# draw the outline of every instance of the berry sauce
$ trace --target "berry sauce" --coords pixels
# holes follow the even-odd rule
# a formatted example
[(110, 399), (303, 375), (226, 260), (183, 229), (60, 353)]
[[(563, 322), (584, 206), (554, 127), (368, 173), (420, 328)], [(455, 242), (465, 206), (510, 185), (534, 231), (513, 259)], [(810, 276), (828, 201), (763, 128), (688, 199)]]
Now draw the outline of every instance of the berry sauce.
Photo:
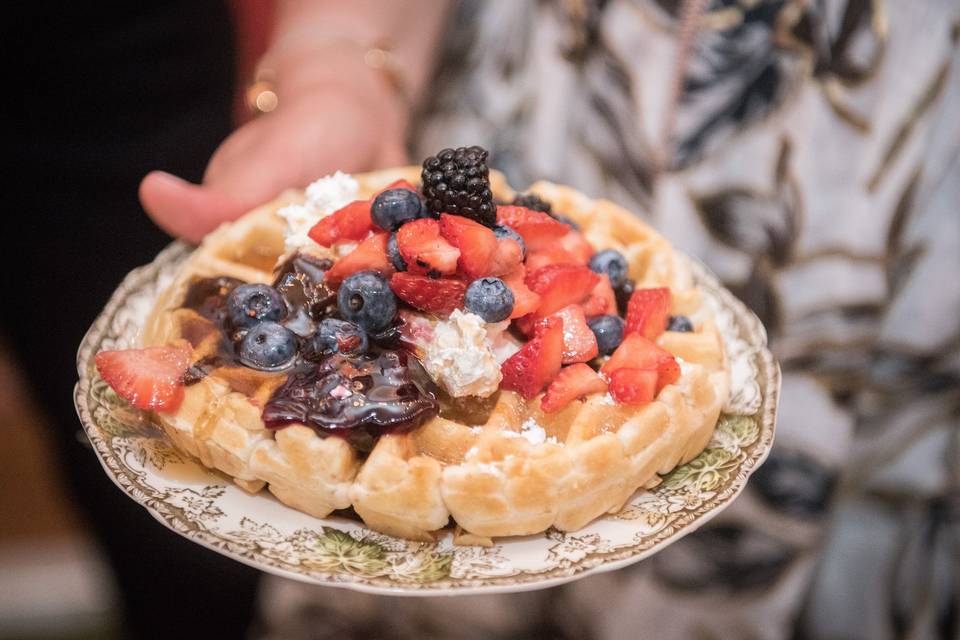
[[(369, 336), (371, 345), (367, 353), (352, 357), (316, 353), (308, 347), (321, 319), (338, 316), (336, 293), (323, 283), (324, 273), (333, 264), (329, 261), (298, 253), (278, 268), (273, 285), (286, 302), (288, 314), (282, 323), (299, 337), (301, 345), (296, 363), (284, 370), (287, 380), (274, 391), (264, 406), (262, 417), (268, 428), (277, 429), (296, 423), (308, 424), (320, 435), (342, 437), (362, 453), (370, 451), (381, 434), (409, 431), (439, 413), (443, 393), (437, 388), (416, 357), (402, 347), (397, 326), (389, 327), (379, 334)], [(226, 300), (232, 290), (243, 282), (233, 278), (201, 278), (192, 283), (181, 306), (195, 311), (207, 326), (207, 332), (218, 331), (222, 338), (215, 352), (194, 363), (183, 376), (184, 385), (195, 384), (216, 369), (223, 367), (243, 367), (237, 357), (235, 342), (244, 335), (229, 325)]]
[(265, 405), (262, 417), (268, 428), (280, 428), (296, 422), (309, 425), (322, 434), (344, 437), (359, 451), (370, 451), (378, 436), (387, 433), (402, 432), (414, 428), (438, 413), (439, 408), (433, 383), (416, 358), (404, 351), (385, 350), (378, 354), (370, 353), (351, 358), (335, 354), (327, 357), (314, 367), (291, 374), (285, 383), (275, 391)]
[(316, 331), (317, 323), (324, 318), (336, 314), (336, 292), (323, 283), (324, 274), (333, 264), (330, 260), (317, 258), (307, 255), (297, 253), (278, 268), (273, 286), (277, 289), (287, 303), (288, 313), (285, 326), (302, 338), (308, 337)]

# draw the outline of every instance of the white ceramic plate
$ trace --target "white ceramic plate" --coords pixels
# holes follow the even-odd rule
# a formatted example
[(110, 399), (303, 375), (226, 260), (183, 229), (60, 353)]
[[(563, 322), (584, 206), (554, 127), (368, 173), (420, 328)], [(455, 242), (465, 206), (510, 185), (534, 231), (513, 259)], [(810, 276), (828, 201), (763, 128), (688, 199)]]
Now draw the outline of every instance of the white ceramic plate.
[(92, 357), (102, 349), (135, 347), (138, 334), (156, 296), (166, 287), (191, 248), (175, 242), (150, 264), (128, 274), (88, 333), (79, 350), (75, 402), (82, 423), (107, 474), (128, 495), (169, 528), (202, 545), (264, 571), (313, 584), (346, 587), (366, 592), (396, 595), (442, 595), (509, 592), (545, 588), (600, 572), (620, 568), (646, 558), (707, 522), (732, 502), (769, 452), (773, 439), (780, 370), (766, 347), (766, 334), (760, 322), (699, 263), (691, 264), (697, 281), (714, 309), (732, 367), (733, 393), (709, 446), (700, 456), (670, 473), (656, 489), (637, 493), (622, 512), (600, 519), (574, 534), (550, 530), (543, 534), (502, 540), (490, 548), (453, 546), (449, 536), (437, 543), (416, 543), (379, 534), (348, 518), (317, 519), (281, 504), (265, 492), (250, 496), (224, 477), (177, 452), (145, 413), (131, 408), (97, 376)]

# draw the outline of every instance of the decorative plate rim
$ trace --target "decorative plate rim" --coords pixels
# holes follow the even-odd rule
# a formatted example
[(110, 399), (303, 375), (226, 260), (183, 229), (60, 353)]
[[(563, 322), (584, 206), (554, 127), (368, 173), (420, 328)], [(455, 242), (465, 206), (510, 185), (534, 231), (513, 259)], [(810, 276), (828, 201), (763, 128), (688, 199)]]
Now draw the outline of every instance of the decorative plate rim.
[[(653, 539), (605, 551), (592, 551), (570, 564), (541, 571), (479, 578), (449, 578), (431, 583), (397, 583), (381, 576), (370, 577), (347, 572), (309, 570), (309, 573), (294, 570), (280, 560), (260, 553), (252, 554), (236, 550), (239, 545), (206, 529), (193, 527), (163, 501), (148, 495), (129, 477), (127, 469), (100, 429), (86, 400), (94, 380), (89, 363), (118, 310), (131, 295), (158, 278), (162, 269), (186, 259), (194, 247), (178, 241), (163, 249), (150, 263), (134, 269), (124, 278), (84, 337), (78, 349), (76, 361), (79, 379), (74, 389), (74, 402), (82, 425), (104, 470), (117, 487), (143, 507), (159, 522), (173, 531), (211, 550), (268, 573), (314, 585), (340, 587), (373, 594), (411, 596), (444, 595), (472, 595), (529, 591), (552, 587), (591, 575), (619, 569), (647, 558), (707, 523), (730, 505), (742, 492), (751, 476), (767, 458), (773, 444), (781, 376), (779, 366), (768, 347), (766, 330), (755, 314), (721, 284), (716, 276), (699, 261), (687, 256), (697, 284), (719, 298), (724, 308), (732, 312), (741, 330), (741, 337), (750, 336), (758, 368), (756, 379), (760, 385), (761, 402), (758, 412), (752, 416), (757, 422), (758, 435), (751, 452), (737, 467), (737, 476), (726, 489), (716, 495), (713, 506), (697, 513), (687, 512), (686, 519), (675, 523), (670, 533), (654, 535)], [(324, 521), (318, 518), (318, 530)]]

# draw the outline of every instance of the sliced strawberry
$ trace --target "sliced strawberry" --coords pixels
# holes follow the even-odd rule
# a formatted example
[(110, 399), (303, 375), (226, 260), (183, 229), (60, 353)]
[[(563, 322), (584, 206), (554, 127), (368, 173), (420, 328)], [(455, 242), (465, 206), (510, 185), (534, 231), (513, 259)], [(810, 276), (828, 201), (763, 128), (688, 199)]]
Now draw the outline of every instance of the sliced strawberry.
[(541, 401), (541, 408), (544, 413), (551, 413), (562, 409), (575, 399), (598, 393), (604, 393), (607, 389), (607, 384), (590, 366), (583, 363), (577, 363), (562, 369), (557, 376), (549, 385)]
[(489, 275), (502, 276), (512, 272), (523, 263), (523, 249), (517, 241), (511, 238), (501, 238), (497, 240), (496, 249), (491, 258), (491, 262), (489, 270)]
[(525, 266), (530, 273), (546, 266), (556, 264), (576, 265), (581, 264), (575, 256), (568, 251), (560, 247), (551, 248), (530, 252), (525, 262)]
[(639, 333), (650, 340), (655, 340), (665, 331), (669, 317), (670, 301), (670, 289), (665, 287), (655, 288), (637, 289), (632, 295), (629, 301), (625, 321), (625, 334)]
[(570, 231), (570, 227), (541, 212), (518, 206), (508, 205), (497, 206), (497, 223), (509, 226), (522, 236), (529, 252), (547, 248), (555, 244), (558, 239), (564, 236)]
[(473, 280), (490, 274), (492, 258), (498, 247), (498, 240), (490, 228), (464, 217), (442, 213), (439, 222), (441, 235), (452, 245), (460, 251), (458, 265), (461, 272)]
[(404, 272), (398, 272), (393, 275), (390, 281), (391, 288), (398, 298), (415, 308), (441, 316), (447, 316), (454, 310), (462, 307), (467, 284), (462, 280), (455, 278), (448, 278), (436, 279), (421, 275)]
[(536, 322), (535, 336), (542, 332), (552, 318), (560, 318), (563, 323), (563, 364), (580, 363), (591, 360), (598, 355), (598, 344), (595, 335), (588, 325), (582, 308), (574, 303), (547, 317)]
[(539, 305), (540, 301), (540, 296), (528, 288), (525, 283), (525, 270), (522, 264), (511, 272), (501, 278), (511, 290), (514, 296), (514, 307), (510, 317), (512, 319), (518, 319), (533, 313)]
[(585, 313), (588, 318), (600, 315), (613, 314), (617, 314), (617, 306), (615, 293), (611, 285), (607, 274), (600, 274), (600, 280), (596, 286), (591, 292), (587, 299), (582, 305)]
[(535, 333), (539, 321), (544, 320), (531, 313), (526, 315), (519, 317), (514, 320), (514, 325), (520, 332), (524, 336), (528, 338), (532, 337)]
[(190, 364), (191, 349), (184, 341), (176, 344), (159, 347), (98, 352), (95, 358), (95, 364), (101, 376), (113, 389), (120, 396), (136, 408), (161, 412), (172, 412), (178, 408), (184, 398), (184, 387), (181, 379)]
[(404, 224), (397, 232), (397, 242), (400, 253), (411, 272), (428, 273), (432, 271), (441, 274), (453, 274), (457, 268), (460, 251), (440, 235), (440, 225), (436, 219), (422, 218)]
[(394, 189), (405, 189), (416, 192), (417, 188), (410, 182), (404, 179), (398, 179), (383, 188), (376, 193), (371, 200), (383, 192)]
[(657, 393), (665, 387), (676, 382), (680, 378), (681, 372), (679, 364), (673, 356), (669, 359), (664, 359), (658, 362), (658, 378), (656, 390)]
[(525, 282), (530, 289), (541, 296), (540, 303), (536, 311), (538, 316), (545, 316), (555, 312), (570, 304), (577, 304), (581, 302), (588, 296), (599, 280), (599, 276), (587, 267), (578, 265), (549, 265), (527, 275)]
[(619, 403), (636, 406), (648, 404), (655, 397), (657, 380), (657, 372), (653, 370), (632, 368), (621, 368), (613, 372), (610, 377), (609, 388), (610, 395)]
[(371, 217), (371, 202), (367, 200), (357, 200), (325, 217), (312, 227), (308, 233), (309, 237), (322, 246), (329, 247), (338, 242), (363, 240), (373, 228)]
[(352, 252), (341, 258), (327, 271), (324, 277), (324, 283), (331, 288), (337, 288), (344, 279), (353, 273), (365, 270), (373, 270), (387, 276), (394, 271), (387, 255), (386, 248), (389, 237), (389, 233), (379, 233), (371, 236), (361, 242)]
[(535, 396), (551, 381), (555, 378), (561, 367), (563, 340), (563, 331), (562, 322), (558, 320), (551, 320), (547, 328), (538, 336), (529, 341), (500, 366), (503, 377), (501, 384), (502, 388), (520, 393), (524, 398), (529, 399)]
[(586, 265), (595, 252), (592, 246), (587, 240), (583, 234), (574, 230), (569, 232), (559, 240), (558, 246), (567, 252), (577, 263)]
[(680, 368), (674, 356), (638, 333), (627, 335), (601, 369), (602, 373), (610, 375), (615, 371), (622, 368), (633, 368), (653, 370), (658, 373), (657, 391), (669, 384), (676, 382), (680, 375)]

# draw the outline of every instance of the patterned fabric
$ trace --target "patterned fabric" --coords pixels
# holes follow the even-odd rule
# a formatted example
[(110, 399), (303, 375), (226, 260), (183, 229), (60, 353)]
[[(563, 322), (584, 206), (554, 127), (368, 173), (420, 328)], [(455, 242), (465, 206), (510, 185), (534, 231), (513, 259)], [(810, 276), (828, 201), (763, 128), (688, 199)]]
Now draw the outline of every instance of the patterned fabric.
[(483, 143), (515, 186), (543, 177), (618, 201), (654, 222), (677, 246), (707, 263), (763, 319), (784, 372), (777, 441), (769, 460), (736, 504), (705, 528), (639, 565), (542, 592), (443, 601), (376, 598), (335, 590), (312, 590), (271, 578), (264, 591), (264, 638), (680, 638), (960, 638), (960, 117), (960, 9), (955, 0), (556, 0), (462, 3), (448, 35), (448, 47), (416, 139), (415, 158), (444, 146)]

